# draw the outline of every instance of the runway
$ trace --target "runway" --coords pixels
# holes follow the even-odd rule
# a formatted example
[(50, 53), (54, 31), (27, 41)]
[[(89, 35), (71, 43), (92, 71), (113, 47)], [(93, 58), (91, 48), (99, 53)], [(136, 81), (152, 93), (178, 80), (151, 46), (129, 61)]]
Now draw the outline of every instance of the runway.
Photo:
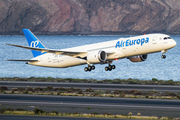
[(36, 87), (45, 87), (49, 86), (56, 87), (70, 87), (82, 89), (86, 89), (91, 88), (95, 90), (112, 90), (110, 91), (117, 90), (134, 90), (132, 89), (143, 91), (150, 91), (154, 90), (160, 92), (172, 92), (176, 93), (180, 92), (180, 86), (166, 85), (142, 85), (124, 84), (111, 84), (93, 83), (74, 83), (56, 82), (34, 82), (16, 81), (0, 81), (0, 86), (5, 86), (9, 88), (13, 88), (22, 87), (22, 88), (31, 87), (35, 88)]
[[(90, 112), (95, 110), (98, 112), (108, 112), (110, 111), (115, 113), (124, 112), (132, 111), (144, 113), (142, 114), (146, 115), (150, 115), (154, 114), (159, 115), (171, 115), (180, 117), (180, 100), (168, 100), (156, 99), (152, 99), (122, 98), (117, 98), (97, 97), (84, 97), (68, 96), (40, 95), (30, 95), (10, 94), (0, 94), (0, 104), (3, 106), (7, 105), (14, 106), (24, 106), (32, 108), (37, 107), (43, 107), (49, 110), (50, 110), (51, 107), (61, 111), (69, 110), (71, 108), (76, 108), (70, 111), (76, 111), (78, 108), (79, 112), (83, 112), (87, 113), (88, 110)], [(91, 110), (86, 109), (90, 106)], [(161, 113), (157, 111), (161, 111), (163, 113)]]
[(113, 107), (120, 108), (124, 107), (139, 108), (146, 108), (167, 109), (165, 108), (171, 109), (175, 109), (180, 110), (180, 100), (171, 100), (151, 99), (140, 99), (134, 98), (136, 99), (130, 98), (118, 98), (98, 97), (84, 97), (68, 96), (64, 96), (44, 95), (31, 95), (11, 94), (0, 94), (0, 103), (3, 104), (7, 104), (5, 103), (12, 104), (19, 104), (32, 105), (51, 106), (62, 106), (87, 107), (91, 106), (98, 107)]

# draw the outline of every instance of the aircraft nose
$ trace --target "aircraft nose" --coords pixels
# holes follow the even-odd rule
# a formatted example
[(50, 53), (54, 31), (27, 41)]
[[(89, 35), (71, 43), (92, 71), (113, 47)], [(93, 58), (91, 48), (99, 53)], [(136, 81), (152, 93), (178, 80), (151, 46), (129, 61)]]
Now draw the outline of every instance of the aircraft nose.
[(173, 40), (171, 44), (172, 44), (173, 47), (175, 47), (177, 43), (175, 43), (177, 42)]

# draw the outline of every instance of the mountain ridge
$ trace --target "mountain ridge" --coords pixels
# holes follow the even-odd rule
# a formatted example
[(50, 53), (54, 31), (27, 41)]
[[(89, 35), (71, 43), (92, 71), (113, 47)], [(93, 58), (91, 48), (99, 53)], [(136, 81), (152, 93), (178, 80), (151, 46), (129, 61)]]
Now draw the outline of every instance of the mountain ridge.
[(180, 0), (116, 0), (0, 0), (0, 34), (22, 34), (22, 29), (27, 28), (36, 33), (37, 34), (80, 34), (84, 35), (95, 34), (135, 34), (154, 33), (156, 32), (161, 33), (176, 34), (180, 34)]

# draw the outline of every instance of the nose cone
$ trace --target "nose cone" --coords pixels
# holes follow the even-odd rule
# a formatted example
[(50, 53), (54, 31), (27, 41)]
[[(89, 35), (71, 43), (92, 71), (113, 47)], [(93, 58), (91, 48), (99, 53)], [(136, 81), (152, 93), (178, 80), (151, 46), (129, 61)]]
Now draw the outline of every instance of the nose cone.
[(177, 42), (173, 40), (171, 44), (172, 44), (172, 47), (175, 47), (177, 43), (175, 43)]

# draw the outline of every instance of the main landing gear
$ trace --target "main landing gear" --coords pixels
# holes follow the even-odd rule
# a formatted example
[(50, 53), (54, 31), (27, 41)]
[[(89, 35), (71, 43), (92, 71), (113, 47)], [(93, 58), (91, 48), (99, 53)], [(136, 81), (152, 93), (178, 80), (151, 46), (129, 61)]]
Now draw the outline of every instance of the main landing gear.
[(85, 72), (90, 71), (95, 69), (95, 66), (93, 64), (92, 66), (88, 65), (89, 66), (84, 68)]
[(105, 67), (106, 72), (107, 71), (111, 71), (111, 70), (116, 68), (116, 66), (114, 65), (110, 65), (109, 63), (109, 66)]
[[(84, 70), (85, 72), (89, 71), (89, 72), (93, 70), (95, 70), (95, 66), (90, 64), (91, 63), (87, 63), (88, 65), (88, 67), (85, 67)], [(110, 62), (112, 61), (108, 62), (109, 66), (105, 67), (105, 71), (110, 71), (116, 68), (116, 66), (115, 65), (111, 65), (112, 62)]]
[(162, 52), (161, 50), (162, 54), (161, 58), (164, 59), (166, 58), (166, 55), (163, 54), (167, 52), (167, 50), (162, 50)]

